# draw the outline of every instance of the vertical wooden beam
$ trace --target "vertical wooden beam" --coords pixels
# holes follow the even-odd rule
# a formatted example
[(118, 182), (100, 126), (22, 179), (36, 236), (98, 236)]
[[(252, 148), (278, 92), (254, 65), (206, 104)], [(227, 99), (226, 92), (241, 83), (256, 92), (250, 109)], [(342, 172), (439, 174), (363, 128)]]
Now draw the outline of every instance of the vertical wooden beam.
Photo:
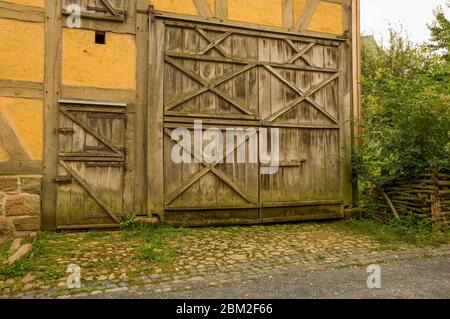
[[(137, 84), (136, 101), (134, 119), (134, 141), (135, 153), (134, 172), (135, 184), (134, 186), (135, 200), (134, 208), (136, 213), (142, 214), (147, 213), (147, 147), (146, 139), (147, 133), (148, 84), (149, 48), (149, 15), (137, 14), (136, 27), (137, 63)], [(149, 4), (148, 0), (137, 0), (137, 7), (139, 11), (144, 11), (148, 9)]]
[[(354, 151), (360, 150), (362, 146), (360, 122), (362, 118), (361, 101), (361, 53), (360, 40), (361, 36), (360, 21), (360, 0), (352, 0), (351, 7), (352, 13), (352, 17), (351, 21), (346, 22), (344, 17), (344, 23), (351, 23), (351, 31), (350, 35), (352, 43), (352, 68), (353, 72), (352, 83), (353, 90), (352, 129), (352, 138)], [(354, 207), (359, 205), (359, 186), (356, 179), (353, 183), (353, 197)], [(344, 3), (344, 9), (346, 4)]]
[(290, 29), (293, 27), (294, 23), (294, 0), (283, 0), (283, 6), (282, 10), (283, 14), (283, 27)]
[(227, 20), (228, 18), (228, 0), (216, 0), (215, 3), (215, 13), (216, 17), (222, 20)]
[(209, 6), (209, 5), (206, 0), (194, 0), (194, 3), (200, 16), (211, 18), (213, 15)]
[(165, 26), (163, 21), (150, 17), (149, 30), (149, 65), (148, 70), (149, 74), (148, 99), (149, 103), (148, 110), (148, 126), (147, 145), (148, 153), (147, 160), (148, 182), (148, 205), (149, 213), (158, 213), (162, 218), (164, 211), (164, 168), (163, 164), (164, 160), (163, 145), (164, 147), (163, 116), (164, 81), (165, 57)]
[[(352, 31), (351, 35), (352, 43), (353, 69), (353, 118), (357, 124), (361, 118), (361, 58), (360, 35), (361, 32), (360, 27), (360, 0), (353, 0), (352, 7)], [(359, 136), (360, 138), (360, 131), (359, 126), (354, 126), (354, 140), (356, 148), (360, 145)]]
[[(352, 148), (353, 144), (352, 139), (352, 125), (351, 121), (352, 113), (352, 101), (353, 87), (352, 76), (353, 72), (352, 67), (352, 43), (350, 39), (341, 43), (339, 47), (339, 70), (340, 74), (339, 81), (340, 123), (340, 177), (341, 199), (345, 208), (353, 206), (353, 195), (352, 172), (351, 162), (352, 154)], [(349, 0), (345, 0), (348, 5), (344, 5), (345, 24), (344, 28), (351, 28), (351, 18), (352, 12)]]
[(299, 18), (295, 23), (295, 30), (299, 31), (300, 32), (304, 31), (308, 28), (314, 13), (320, 1), (321, 0), (308, 0)]
[(52, 180), (56, 177), (58, 168), (57, 151), (58, 153), (58, 136), (57, 134), (59, 118), (58, 113), (58, 102), (60, 95), (62, 56), (62, 1), (45, 0), (45, 45), (44, 80), (44, 134), (43, 167), (42, 218), (42, 229), (56, 229), (56, 185)]

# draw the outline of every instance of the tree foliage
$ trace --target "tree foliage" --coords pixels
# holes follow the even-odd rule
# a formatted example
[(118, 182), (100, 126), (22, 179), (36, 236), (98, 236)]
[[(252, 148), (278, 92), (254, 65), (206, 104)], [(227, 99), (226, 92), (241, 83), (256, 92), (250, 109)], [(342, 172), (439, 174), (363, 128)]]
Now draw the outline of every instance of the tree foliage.
[[(361, 124), (363, 133), (362, 138), (363, 147), (360, 154), (356, 154), (354, 166), (359, 176), (366, 182), (380, 186), (395, 179), (414, 176), (434, 170), (450, 170), (450, 62), (448, 56), (435, 52), (436, 46), (412, 44), (407, 37), (391, 29), (389, 45), (385, 48), (362, 44), (362, 95), (363, 119)], [(449, 44), (448, 39), (449, 33), (443, 35), (440, 30), (441, 26), (447, 28), (449, 23), (442, 23), (440, 14), (437, 10), (436, 15), (437, 22), (433, 23), (433, 40), (440, 46)]]
[[(438, 7), (434, 12), (435, 20), (429, 27), (432, 35), (430, 47), (435, 50), (443, 50), (443, 56), (446, 61), (450, 63), (450, 21), (446, 17), (444, 11), (442, 7)], [(450, 8), (450, 0), (447, 0), (446, 6)]]

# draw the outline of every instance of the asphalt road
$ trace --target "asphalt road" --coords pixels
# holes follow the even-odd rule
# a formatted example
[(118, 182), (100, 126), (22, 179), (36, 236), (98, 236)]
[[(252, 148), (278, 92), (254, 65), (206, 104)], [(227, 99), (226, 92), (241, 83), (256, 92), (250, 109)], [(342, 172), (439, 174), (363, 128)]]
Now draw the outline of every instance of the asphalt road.
[(273, 276), (256, 280), (237, 283), (224, 286), (163, 294), (155, 294), (151, 291), (142, 288), (139, 295), (127, 293), (105, 294), (100, 295), (95, 298), (113, 298), (192, 299), (198, 298), (203, 299), (219, 298), (228, 299), (252, 298), (256, 299), (273, 298), (277, 299), (318, 298), (433, 298), (450, 299), (450, 257), (442, 257), (442, 258), (411, 260), (387, 264), (381, 264), (381, 289), (369, 289), (366, 282), (369, 275), (364, 267), (345, 269), (320, 271), (301, 276), (295, 271), (273, 274)]

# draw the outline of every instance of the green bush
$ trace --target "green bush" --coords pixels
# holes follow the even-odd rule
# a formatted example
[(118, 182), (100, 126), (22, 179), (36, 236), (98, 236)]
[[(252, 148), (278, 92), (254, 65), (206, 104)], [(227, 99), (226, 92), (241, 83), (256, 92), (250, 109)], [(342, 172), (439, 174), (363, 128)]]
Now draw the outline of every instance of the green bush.
[(354, 155), (354, 169), (360, 180), (363, 189), (374, 185), (382, 186), (396, 179), (415, 176), (435, 170), (446, 171), (450, 169), (450, 68), (449, 63), (445, 58), (426, 45), (414, 45), (401, 33), (391, 30), (390, 43), (386, 48), (362, 44), (362, 97), (363, 119), (360, 124), (362, 128), (362, 151)]
[(133, 230), (135, 227), (135, 223), (134, 223), (136, 216), (136, 214), (128, 214), (123, 220), (120, 225), (121, 230)]

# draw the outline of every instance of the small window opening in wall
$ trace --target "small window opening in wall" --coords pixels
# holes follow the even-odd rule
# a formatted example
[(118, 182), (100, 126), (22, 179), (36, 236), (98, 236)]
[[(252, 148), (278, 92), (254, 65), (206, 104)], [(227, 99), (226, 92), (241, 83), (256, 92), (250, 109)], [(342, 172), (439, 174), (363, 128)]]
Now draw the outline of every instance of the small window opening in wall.
[(96, 30), (95, 37), (95, 43), (98, 44), (105, 44), (106, 42), (106, 34), (105, 32), (97, 31)]

